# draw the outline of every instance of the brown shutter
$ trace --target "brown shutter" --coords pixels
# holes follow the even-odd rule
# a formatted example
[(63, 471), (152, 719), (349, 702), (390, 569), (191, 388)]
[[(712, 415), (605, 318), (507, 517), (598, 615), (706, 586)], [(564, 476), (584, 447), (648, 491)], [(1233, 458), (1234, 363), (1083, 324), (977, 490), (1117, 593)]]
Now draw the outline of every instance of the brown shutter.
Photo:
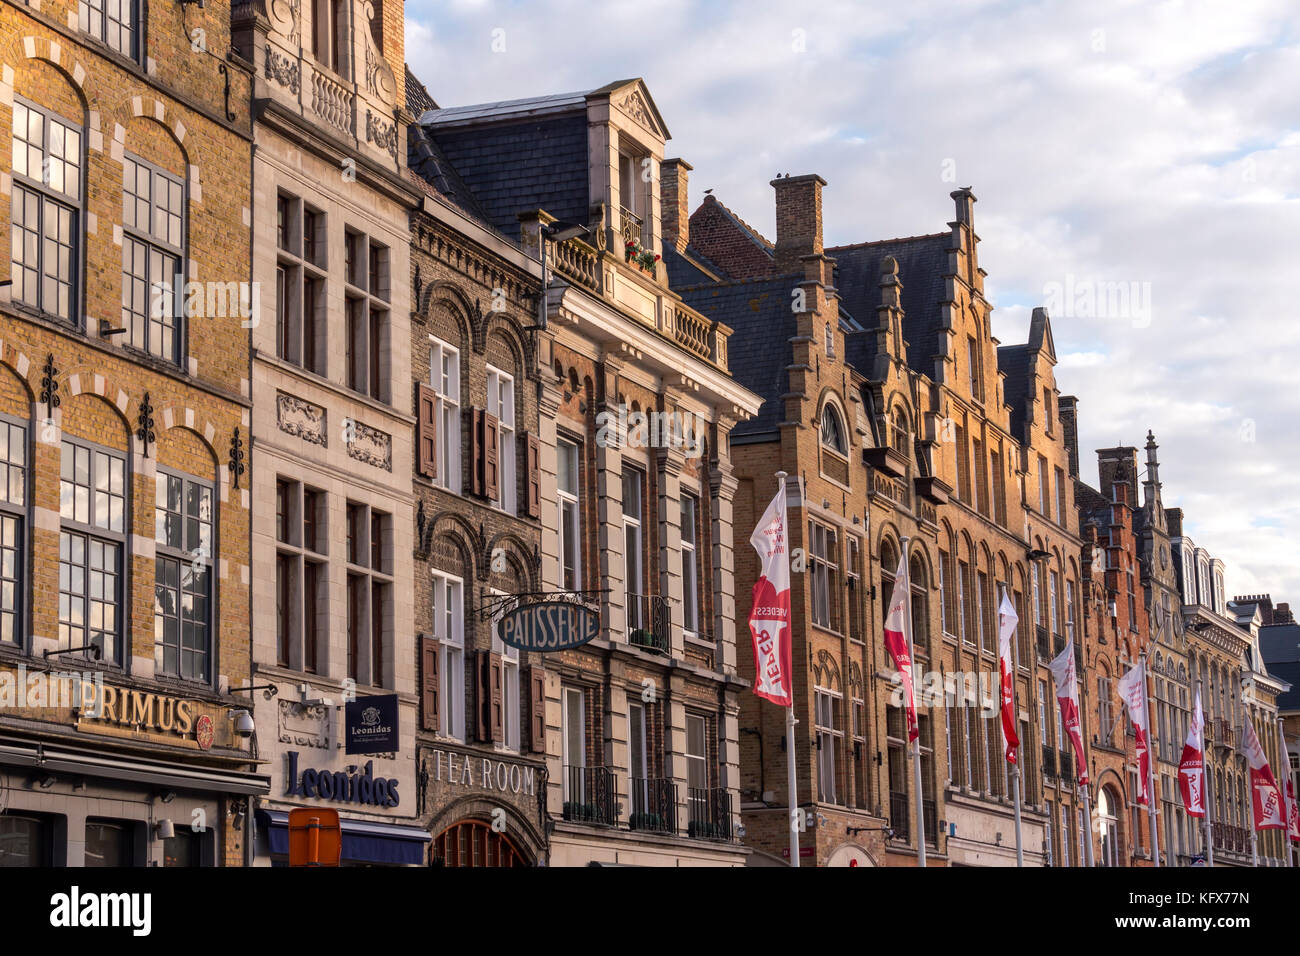
[(419, 474), (431, 478), (437, 478), (437, 395), (430, 386), (420, 383), (417, 390), (417, 469)]
[(533, 753), (545, 753), (545, 670), (539, 664), (526, 668), (525, 682), (528, 689), (530, 720), (530, 746)]
[(499, 470), (500, 452), (499, 448), (500, 438), (500, 425), (499, 418), (483, 411), (483, 496), (489, 500), (495, 500), (500, 497), (500, 477)]
[(526, 436), (526, 452), (525, 457), (527, 472), (527, 488), (526, 513), (528, 517), (536, 518), (540, 517), (540, 444), (538, 434), (531, 433)]
[(477, 496), (482, 496), (482, 436), (481, 431), (482, 419), (480, 410), (476, 408), (470, 408), (464, 412), (466, 424), (466, 429), (470, 437), (469, 450), (470, 493)]
[(504, 733), (503, 671), (502, 654), (490, 654), (489, 658), (491, 705), (489, 727), (493, 741), (502, 741), (506, 739)]
[(440, 643), (434, 638), (425, 635), (421, 637), (422, 659), (422, 729), (436, 732), (439, 728), (439, 667)]
[(475, 654), (475, 665), (474, 670), (476, 681), (475, 713), (476, 717), (476, 739), (482, 743), (490, 740), (489, 734), (490, 722), (488, 716), (489, 712), (490, 698), (487, 652), (478, 650)]

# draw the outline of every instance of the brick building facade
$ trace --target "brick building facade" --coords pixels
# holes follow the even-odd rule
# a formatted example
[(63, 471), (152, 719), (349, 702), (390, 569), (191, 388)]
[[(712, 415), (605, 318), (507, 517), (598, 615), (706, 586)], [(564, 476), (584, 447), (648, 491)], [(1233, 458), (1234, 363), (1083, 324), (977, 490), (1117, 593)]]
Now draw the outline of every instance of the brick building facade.
[[(3, 596), (0, 607), (0, 723), (0, 813), (7, 852), (36, 865), (239, 865), (247, 852), (249, 796), (267, 790), (247, 738), (249, 698), (233, 691), (249, 681), (250, 496), (246, 472), (250, 401), (247, 327), (257, 302), (249, 271), (249, 66), (229, 50), (229, 7), (127, 6), (114, 19), (67, 0), (0, 4), (0, 119), (12, 145), (0, 152), (0, 187), (11, 222), (0, 242), (11, 265), (0, 308), (0, 425), (6, 479), (0, 497)], [(25, 699), (23, 675), (49, 684), (42, 699)], [(78, 676), (58, 687), (58, 673)]]

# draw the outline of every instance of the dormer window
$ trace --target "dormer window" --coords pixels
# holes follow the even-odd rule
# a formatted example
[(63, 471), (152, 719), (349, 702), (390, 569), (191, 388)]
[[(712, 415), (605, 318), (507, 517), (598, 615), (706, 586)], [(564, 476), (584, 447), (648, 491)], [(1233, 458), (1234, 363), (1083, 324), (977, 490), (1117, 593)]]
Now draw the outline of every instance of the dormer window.
[(620, 226), (624, 240), (644, 245), (650, 244), (647, 225), (649, 215), (649, 192), (652, 182), (650, 156), (634, 144), (629, 143), (624, 145), (619, 154), (619, 208)]
[(340, 76), (347, 76), (349, 62), (349, 38), (351, 34), (349, 18), (349, 0), (312, 0), (312, 53), (317, 62)]

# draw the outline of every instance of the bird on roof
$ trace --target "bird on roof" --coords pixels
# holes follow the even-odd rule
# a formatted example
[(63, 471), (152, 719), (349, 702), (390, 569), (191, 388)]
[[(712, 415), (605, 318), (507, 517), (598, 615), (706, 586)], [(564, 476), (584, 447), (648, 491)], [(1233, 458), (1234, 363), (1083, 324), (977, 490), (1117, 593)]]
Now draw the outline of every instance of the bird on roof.
[(710, 188), (703, 191), (707, 195), (712, 193), (714, 189)]

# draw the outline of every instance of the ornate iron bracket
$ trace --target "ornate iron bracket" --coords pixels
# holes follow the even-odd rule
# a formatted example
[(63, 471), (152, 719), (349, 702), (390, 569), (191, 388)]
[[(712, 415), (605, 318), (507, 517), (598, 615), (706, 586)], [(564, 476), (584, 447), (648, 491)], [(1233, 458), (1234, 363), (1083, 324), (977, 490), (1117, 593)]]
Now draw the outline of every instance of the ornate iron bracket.
[(598, 605), (600, 595), (611, 593), (611, 589), (591, 589), (571, 591), (542, 591), (522, 592), (514, 594), (494, 594), (481, 587), (477, 611), (480, 620), (490, 620), (521, 605), (546, 602), (565, 602), (584, 605)]

